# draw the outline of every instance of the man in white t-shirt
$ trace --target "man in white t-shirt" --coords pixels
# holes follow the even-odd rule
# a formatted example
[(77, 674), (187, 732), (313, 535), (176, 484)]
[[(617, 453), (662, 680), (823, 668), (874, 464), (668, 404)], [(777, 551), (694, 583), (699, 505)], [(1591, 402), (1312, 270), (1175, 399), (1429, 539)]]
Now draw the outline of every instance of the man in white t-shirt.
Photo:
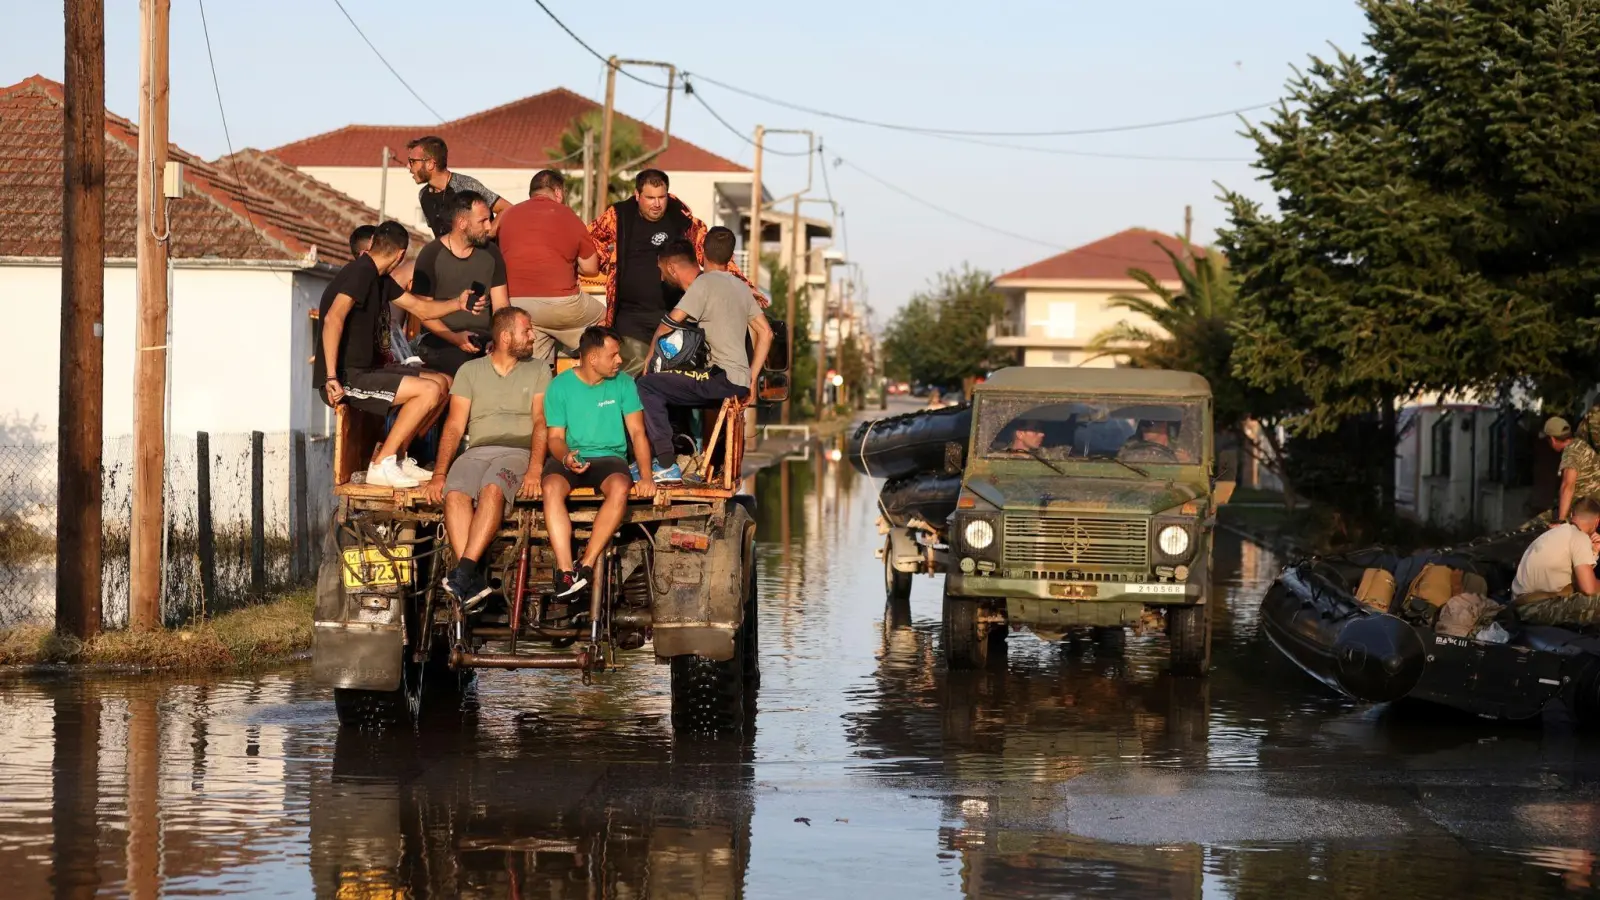
[(1600, 582), (1596, 576), (1597, 548), (1600, 544), (1600, 502), (1588, 497), (1582, 497), (1573, 503), (1569, 522), (1551, 528), (1530, 544), (1519, 563), (1512, 587), (1517, 617), (1526, 624), (1581, 625), (1600, 623)]

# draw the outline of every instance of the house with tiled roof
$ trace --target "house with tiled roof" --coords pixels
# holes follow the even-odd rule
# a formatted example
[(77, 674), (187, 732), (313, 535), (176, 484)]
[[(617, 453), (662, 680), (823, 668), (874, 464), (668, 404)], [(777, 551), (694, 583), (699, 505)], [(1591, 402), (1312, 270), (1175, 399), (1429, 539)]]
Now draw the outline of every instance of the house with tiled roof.
[[(348, 234), (355, 224), (377, 221), (376, 211), (288, 167), (250, 151), (214, 163), (169, 144), (169, 160), (182, 166), (181, 196), (167, 202), (168, 220), (159, 226), (170, 232), (170, 348), (173, 433), (322, 432), (325, 407), (312, 390), (310, 313), (337, 269), (349, 260)], [(0, 383), (30, 385), (30, 390), (12, 392), (0, 410), (6, 443), (51, 442), (56, 431), (63, 166), (63, 87), (36, 75), (0, 90), (0, 295), (28, 300), (39, 332), (0, 356)], [(106, 190), (106, 258), (104, 290), (105, 432), (108, 439), (131, 433), (136, 294), (135, 259), (138, 127), (126, 118), (108, 113), (105, 118)]]
[[(404, 165), (407, 142), (431, 134), (447, 142), (449, 168), (478, 178), (486, 187), (513, 203), (527, 199), (530, 177), (540, 169), (558, 167), (573, 175), (581, 174), (581, 160), (571, 159), (556, 163), (562, 136), (580, 116), (601, 111), (601, 105), (566, 88), (557, 88), (441, 124), (422, 125), (350, 125), (268, 150), (279, 160), (407, 224), (425, 229), (417, 187)], [(748, 229), (740, 223), (750, 210), (751, 170), (671, 134), (666, 139), (666, 149), (649, 164), (668, 173), (672, 192), (708, 225), (724, 225), (743, 235)], [(664, 140), (661, 130), (618, 112), (615, 119), (632, 124), (646, 149), (658, 148)]]
[[(1178, 273), (1163, 248), (1182, 256), (1183, 242), (1173, 236), (1141, 228), (1132, 228), (1003, 274), (994, 281), (995, 288), (1006, 298), (1006, 314), (991, 327), (990, 342), (993, 347), (1015, 351), (1019, 363), (1029, 366), (1115, 366), (1118, 359), (1113, 355), (1096, 357), (1087, 346), (1096, 335), (1122, 321), (1153, 328), (1148, 319), (1109, 304), (1114, 295), (1151, 296), (1144, 286), (1127, 275), (1130, 268), (1151, 272), (1165, 287), (1180, 288)], [(1203, 255), (1203, 248), (1190, 247), (1191, 254)]]

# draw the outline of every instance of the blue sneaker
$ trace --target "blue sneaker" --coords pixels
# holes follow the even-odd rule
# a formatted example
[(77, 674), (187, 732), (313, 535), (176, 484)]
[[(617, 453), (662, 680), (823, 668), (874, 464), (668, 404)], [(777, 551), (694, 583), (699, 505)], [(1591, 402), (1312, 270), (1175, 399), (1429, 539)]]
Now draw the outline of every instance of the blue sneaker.
[(634, 462), (629, 464), (629, 473), (631, 478), (634, 482), (638, 482), (640, 478), (640, 471), (636, 462)]
[(652, 478), (655, 483), (678, 483), (683, 481), (683, 476), (680, 466), (675, 463), (669, 467), (662, 467), (658, 462), (652, 462)]

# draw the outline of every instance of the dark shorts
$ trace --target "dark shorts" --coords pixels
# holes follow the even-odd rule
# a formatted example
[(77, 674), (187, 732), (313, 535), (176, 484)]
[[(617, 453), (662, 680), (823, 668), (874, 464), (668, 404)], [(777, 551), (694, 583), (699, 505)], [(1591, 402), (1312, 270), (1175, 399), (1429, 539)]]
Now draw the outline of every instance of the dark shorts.
[(567, 468), (562, 460), (554, 458), (547, 458), (542, 473), (544, 477), (558, 475), (565, 479), (572, 489), (589, 488), (599, 491), (604, 481), (611, 475), (622, 474), (632, 480), (628, 462), (620, 457), (601, 456), (587, 459), (588, 467), (583, 473), (574, 473)]
[[(344, 403), (353, 410), (384, 416), (394, 404), (396, 395), (405, 377), (419, 376), (423, 369), (418, 366), (388, 366), (380, 369), (352, 370), (345, 372), (343, 387), (345, 392)], [(321, 390), (326, 403), (326, 384)]]
[(422, 336), (414, 345), (418, 356), (426, 368), (454, 377), (462, 365), (485, 354), (482, 348), (487, 347), (489, 340), (488, 335), (472, 332), (476, 344), (481, 348), (478, 353), (469, 353), (447, 342), (430, 332)]

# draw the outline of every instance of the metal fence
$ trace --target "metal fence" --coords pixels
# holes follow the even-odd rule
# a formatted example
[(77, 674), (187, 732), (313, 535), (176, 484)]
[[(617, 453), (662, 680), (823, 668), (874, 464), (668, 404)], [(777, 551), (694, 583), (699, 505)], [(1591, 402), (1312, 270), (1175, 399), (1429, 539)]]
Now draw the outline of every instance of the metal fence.
[[(328, 508), (326, 488), (312, 485), (326, 479), (328, 444), (308, 441), (302, 433), (173, 435), (168, 444), (162, 614), (167, 624), (178, 624), (255, 601), (309, 582), (316, 568), (320, 529)], [(0, 446), (0, 626), (54, 618), (57, 451), (55, 445)], [(131, 438), (107, 439), (103, 451), (103, 616), (107, 627), (120, 627), (127, 621), (132, 467)]]

